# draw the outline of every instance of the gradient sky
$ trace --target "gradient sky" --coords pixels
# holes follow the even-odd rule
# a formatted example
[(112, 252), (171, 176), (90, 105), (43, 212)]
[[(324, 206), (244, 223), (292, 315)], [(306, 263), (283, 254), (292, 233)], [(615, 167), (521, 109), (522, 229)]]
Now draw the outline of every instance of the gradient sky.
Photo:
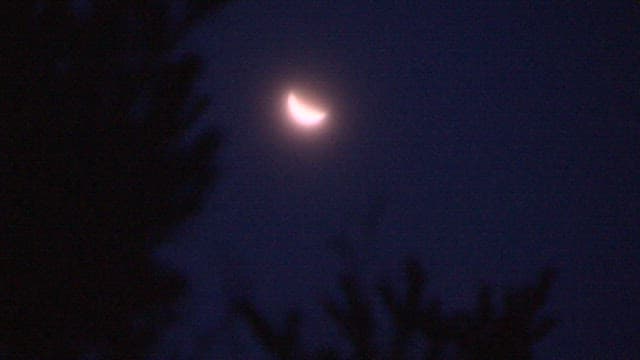
[[(231, 294), (250, 293), (273, 319), (281, 318), (288, 306), (298, 306), (309, 314), (304, 325), (326, 327), (316, 302), (335, 292), (335, 280), (343, 262), (329, 244), (347, 238), (357, 251), (352, 261), (368, 282), (399, 275), (401, 261), (408, 253), (421, 259), (430, 276), (429, 291), (454, 309), (470, 305), (479, 284), (506, 286), (533, 281), (538, 270), (551, 264), (561, 271), (546, 310), (562, 322), (536, 349), (541, 358), (628, 358), (640, 352), (638, 300), (640, 289), (640, 5), (634, 1), (555, 2), (457, 1), (444, 5), (432, 1), (418, 6), (400, 6), (393, 2), (354, 1), (338, 5), (301, 1), (235, 2), (198, 29), (185, 48), (198, 50), (207, 64), (199, 89), (212, 97), (211, 108), (201, 121), (218, 129), (223, 134), (223, 147), (216, 161), (220, 177), (205, 201), (203, 212), (176, 232), (177, 242), (162, 253), (188, 274), (194, 286), (178, 333), (199, 336), (218, 328), (213, 355), (234, 351), (228, 335), (242, 332), (239, 326), (225, 325), (223, 302)], [(331, 124), (322, 132), (306, 135), (285, 126), (282, 101), (288, 89), (302, 86), (330, 104)], [(374, 235), (367, 233), (367, 225), (377, 216), (380, 223)]]

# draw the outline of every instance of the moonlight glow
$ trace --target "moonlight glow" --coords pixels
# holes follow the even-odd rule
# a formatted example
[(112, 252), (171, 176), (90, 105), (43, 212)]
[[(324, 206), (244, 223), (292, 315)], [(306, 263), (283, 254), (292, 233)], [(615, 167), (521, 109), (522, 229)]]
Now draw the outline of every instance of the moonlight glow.
[(293, 93), (289, 93), (287, 101), (288, 108), (289, 112), (293, 119), (300, 125), (307, 127), (311, 127), (319, 125), (326, 117), (326, 112), (316, 109), (308, 105), (301, 102)]

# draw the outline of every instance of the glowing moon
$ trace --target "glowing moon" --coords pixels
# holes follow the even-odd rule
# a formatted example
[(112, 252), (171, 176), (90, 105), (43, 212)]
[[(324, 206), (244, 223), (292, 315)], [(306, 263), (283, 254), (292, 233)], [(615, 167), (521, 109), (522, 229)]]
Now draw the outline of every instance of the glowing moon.
[(327, 114), (323, 111), (314, 108), (306, 104), (301, 102), (293, 93), (289, 93), (287, 101), (288, 107), (289, 112), (294, 120), (299, 124), (306, 127), (310, 127), (319, 125), (325, 118)]

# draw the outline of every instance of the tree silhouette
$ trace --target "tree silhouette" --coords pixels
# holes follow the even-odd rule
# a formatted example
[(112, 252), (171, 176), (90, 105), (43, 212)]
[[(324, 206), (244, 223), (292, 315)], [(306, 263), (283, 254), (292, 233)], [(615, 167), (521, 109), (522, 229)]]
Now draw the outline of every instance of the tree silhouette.
[(216, 147), (216, 136), (209, 134), (186, 146), (180, 140), (207, 105), (203, 98), (191, 96), (191, 87), (200, 67), (196, 56), (179, 57), (172, 54), (183, 35), (219, 1), (195, 0), (181, 2), (96, 0), (92, 1), (27, 0), (4, 3), (1, 17), (6, 39), (1, 46), (3, 75), (1, 148), (0, 253), (0, 355), (12, 358), (77, 358), (90, 352), (103, 358), (141, 358), (170, 316), (170, 310), (186, 286), (181, 276), (154, 263), (150, 251), (166, 239), (165, 232), (197, 209), (201, 193), (211, 180), (210, 158)]
[(293, 321), (288, 321), (285, 329), (278, 329), (269, 323), (252, 302), (246, 299), (235, 302), (236, 313), (249, 324), (253, 334), (267, 352), (279, 359), (303, 358), (309, 359), (407, 359), (416, 345), (411, 340), (420, 339), (423, 343), (422, 359), (532, 359), (532, 346), (550, 332), (556, 321), (539, 314), (545, 303), (555, 272), (551, 270), (544, 270), (535, 284), (509, 290), (504, 295), (501, 312), (493, 304), (491, 290), (487, 287), (480, 289), (475, 309), (454, 314), (443, 313), (440, 301), (432, 299), (425, 302), (423, 298), (426, 277), (417, 260), (408, 260), (405, 266), (406, 292), (400, 296), (388, 282), (379, 286), (378, 293), (391, 319), (393, 330), (387, 334), (388, 344), (375, 343), (375, 334), (380, 330), (374, 319), (373, 299), (368, 299), (356, 277), (350, 273), (343, 274), (340, 283), (344, 301), (327, 301), (322, 305), (350, 345), (352, 351), (348, 354), (342, 354), (334, 348), (327, 348), (317, 351), (299, 348), (299, 316), (289, 316)]

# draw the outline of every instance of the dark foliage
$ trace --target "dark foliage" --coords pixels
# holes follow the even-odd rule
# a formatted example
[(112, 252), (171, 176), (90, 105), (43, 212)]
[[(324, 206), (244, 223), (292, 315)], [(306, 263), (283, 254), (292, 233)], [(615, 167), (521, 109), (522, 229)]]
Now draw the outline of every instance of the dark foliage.
[(150, 251), (165, 239), (166, 230), (196, 211), (201, 193), (210, 180), (209, 162), (216, 144), (216, 136), (203, 136), (189, 148), (180, 144), (180, 139), (207, 103), (191, 96), (191, 87), (199, 68), (196, 57), (175, 59), (171, 52), (190, 26), (216, 3), (208, 0), (179, 2), (98, 0), (92, 1), (18, 1), (5, 2), (0, 16), (3, 24), (1, 120), (0, 247), (0, 357), (73, 359), (88, 351), (106, 358), (140, 358), (152, 344), (186, 283), (176, 274), (153, 263)]
[[(423, 359), (531, 359), (533, 345), (547, 334), (555, 326), (555, 320), (539, 315), (545, 303), (554, 275), (553, 271), (545, 270), (536, 284), (507, 291), (504, 295), (500, 312), (493, 304), (490, 288), (486, 287), (480, 290), (476, 307), (472, 310), (454, 314), (444, 314), (438, 300), (424, 301), (423, 296), (426, 278), (418, 262), (409, 260), (405, 266), (406, 288), (404, 295), (399, 295), (388, 282), (383, 284), (378, 289), (385, 310), (390, 314), (393, 330), (388, 334), (388, 343), (382, 344), (375, 343), (376, 333), (380, 331), (380, 324), (375, 324), (373, 300), (366, 297), (355, 277), (346, 273), (341, 280), (341, 288), (344, 298), (341, 302), (331, 301), (324, 303), (324, 309), (340, 329), (351, 348), (350, 354), (341, 354), (338, 350), (329, 348), (316, 351), (299, 348), (298, 316), (281, 331), (270, 325), (264, 316), (260, 315), (251, 301), (243, 300), (236, 303), (237, 313), (249, 324), (254, 335), (268, 353), (280, 359), (302, 358), (307, 359), (406, 359), (419, 348)], [(416, 345), (416, 339), (423, 342), (422, 346)]]

